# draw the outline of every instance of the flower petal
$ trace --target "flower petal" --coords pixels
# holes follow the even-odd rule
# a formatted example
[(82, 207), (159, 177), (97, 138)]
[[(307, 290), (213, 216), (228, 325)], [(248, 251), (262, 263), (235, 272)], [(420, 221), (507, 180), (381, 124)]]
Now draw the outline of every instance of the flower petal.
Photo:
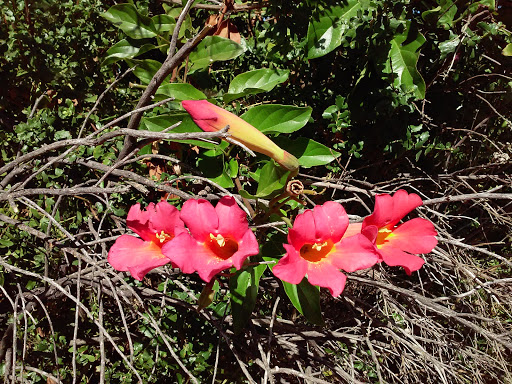
[(303, 213), (296, 216), (293, 226), (288, 233), (288, 241), (295, 249), (299, 250), (304, 244), (308, 243), (312, 244), (317, 243), (315, 222), (313, 212), (312, 210), (307, 210)]
[(428, 253), (437, 245), (437, 240), (435, 237), (437, 234), (433, 224), (428, 220), (421, 218), (415, 218), (404, 223), (397, 227), (387, 239), (386, 243), (384, 243), (383, 247), (389, 246), (403, 250), (403, 251), (415, 254)]
[(336, 297), (340, 295), (344, 289), (347, 277), (342, 273), (333, 265), (327, 262), (319, 262), (317, 263), (309, 263), (308, 267), (307, 276), (309, 283), (322, 287), (328, 288), (332, 296)]
[(150, 211), (150, 227), (157, 233), (161, 233), (161, 231), (171, 236), (175, 236), (182, 232), (186, 231), (184, 224), (180, 217), (180, 213), (178, 209), (166, 201), (162, 201), (156, 204), (154, 211)]
[(418, 195), (413, 193), (409, 194), (404, 190), (398, 190), (393, 196), (393, 214), (389, 226), (392, 227), (396, 225), (400, 220), (413, 210), (423, 204), (422, 199)]
[(143, 240), (147, 241), (151, 241), (155, 240), (155, 232), (151, 229), (149, 224), (151, 215), (151, 211), (154, 211), (155, 209), (154, 203), (150, 203), (145, 210), (141, 210), (139, 202), (131, 207), (128, 213), (126, 222), (128, 227), (140, 236)]
[(109, 251), (107, 260), (112, 267), (119, 271), (129, 271), (134, 278), (141, 281), (146, 273), (155, 268), (167, 264), (170, 260), (162, 254), (161, 249), (158, 245), (152, 242), (148, 242), (130, 235), (121, 235), (116, 241)]
[(399, 221), (415, 208), (422, 205), (422, 200), (416, 193), (408, 194), (408, 192), (404, 190), (399, 190), (392, 195), (386, 194), (377, 195), (375, 198), (375, 205), (374, 212), (363, 220), (363, 227), (370, 225), (374, 225), (380, 228), (386, 227), (390, 228), (395, 226)]
[(374, 244), (365, 236), (361, 234), (356, 234), (356, 235), (343, 239), (341, 242), (334, 245), (335, 251), (329, 255), (332, 264), (348, 272), (353, 272), (358, 270), (370, 268), (378, 262), (380, 258), (380, 256)]
[(259, 252), (259, 246), (256, 238), (251, 229), (247, 229), (245, 233), (242, 237), (238, 243), (238, 250), (231, 258), (233, 266), (238, 270), (242, 268), (242, 266), (246, 259), (250, 256), (257, 255)]
[(206, 282), (210, 282), (215, 275), (224, 270), (233, 266), (232, 258), (226, 259), (225, 260), (218, 257), (205, 246), (200, 246), (194, 249), (194, 266), (200, 277)]
[(207, 201), (203, 199), (191, 199), (184, 202), (181, 212), (181, 218), (189, 229), (194, 238), (202, 242), (209, 238), (210, 233), (215, 233), (219, 226), (219, 220), (216, 212), (213, 206)]
[(361, 233), (362, 229), (362, 222), (358, 222), (360, 223), (350, 223), (347, 228), (342, 238), (345, 238), (353, 236), (357, 234)]
[(272, 269), (273, 274), (280, 279), (289, 283), (294, 284), (299, 284), (302, 280), (306, 274), (308, 267), (308, 262), (301, 258), (299, 254), (294, 247), (288, 244), (283, 244), (283, 245), (287, 252)]
[(216, 204), (215, 210), (219, 221), (218, 232), (224, 236), (230, 236), (238, 242), (245, 234), (249, 228), (246, 214), (237, 204), (235, 199), (230, 196), (225, 196)]
[(404, 252), (399, 249), (391, 247), (384, 247), (379, 250), (385, 263), (390, 266), (400, 266), (404, 268), (406, 273), (410, 275), (415, 271), (419, 270), (425, 262), (421, 257)]
[(194, 257), (195, 253), (202, 248), (193, 237), (186, 232), (183, 232), (175, 237), (174, 239), (166, 243), (162, 247), (162, 253), (184, 273), (192, 273), (196, 271), (194, 264)]
[(387, 194), (383, 194), (375, 196), (375, 204), (373, 213), (369, 216), (366, 217), (363, 221), (363, 228), (370, 225), (374, 225), (379, 228), (383, 227), (388, 224), (393, 216), (393, 200), (391, 195)]
[(372, 244), (375, 244), (378, 234), (378, 228), (374, 225), (371, 225), (364, 227), (361, 231), (362, 234), (369, 239)]
[(331, 240), (333, 243), (337, 243), (341, 239), (349, 224), (348, 216), (345, 211), (342, 205), (335, 202), (329, 201), (321, 205), (315, 206), (313, 210), (314, 222), (316, 229), (316, 240), (319, 241)]

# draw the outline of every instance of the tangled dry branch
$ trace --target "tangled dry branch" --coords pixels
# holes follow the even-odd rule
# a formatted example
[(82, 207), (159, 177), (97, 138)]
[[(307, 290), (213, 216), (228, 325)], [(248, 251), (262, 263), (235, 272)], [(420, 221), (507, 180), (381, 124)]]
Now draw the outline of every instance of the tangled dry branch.
[[(90, 218), (88, 227), (71, 232), (59, 218), (39, 208), (54, 229), (43, 232), (24, 220), (24, 208), (38, 209), (37, 195), (57, 195), (61, 205), (68, 199), (100, 200), (108, 205), (111, 194), (167, 191), (185, 199), (198, 195), (214, 200), (227, 191), (206, 182), (199, 174), (189, 176), (202, 190), (193, 195), (131, 171), (130, 157), (120, 164), (106, 165), (87, 159), (77, 158), (71, 161), (68, 146), (72, 151), (135, 132), (119, 129), (98, 137), (63, 141), (37, 150), (3, 167), (9, 181), (0, 196), (12, 205), (13, 216), (0, 215), (0, 221), (26, 234), (28, 240), (48, 249), (48, 256), (57, 255), (65, 263), (56, 269), (66, 272), (55, 275), (55, 268), (41, 274), (15, 266), (13, 260), (2, 256), (0, 262), (10, 280), (25, 276), (42, 282), (39, 288), (8, 291), (0, 286), (10, 308), (3, 316), (10, 316), (14, 321), (4, 332), (0, 346), (0, 358), (6, 362), (6, 377), (13, 377), (38, 368), (26, 366), (23, 358), (31, 349), (26, 342), (27, 322), (46, 320), (50, 326), (56, 314), (50, 310), (56, 302), (67, 301), (78, 310), (71, 344), (74, 355), (80, 343), (96, 343), (102, 352), (101, 372), (116, 353), (136, 377), (141, 377), (133, 363), (133, 338), (145, 339), (143, 335), (134, 335), (129, 323), (144, 321), (160, 339), (179, 367), (193, 382), (197, 381), (177, 352), (181, 349), (179, 342), (161, 324), (150, 306), (159, 306), (163, 312), (168, 305), (205, 321), (218, 336), (220, 345), (228, 349), (249, 383), (264, 377), (271, 383), (284, 376), (313, 383), (365, 381), (370, 373), (381, 382), (427, 382), (464, 383), (470, 375), (478, 384), (510, 377), (509, 361), (512, 350), (512, 331), (509, 324), (512, 298), (511, 259), (507, 246), (511, 233), (490, 230), (511, 225), (510, 176), (498, 171), (496, 176), (470, 171), (466, 174), (433, 176), (426, 178), (403, 177), (384, 183), (370, 184), (351, 175), (340, 180), (318, 180), (305, 174), (298, 176), (306, 183), (330, 190), (333, 198), (348, 202), (348, 211), (364, 212), (375, 194), (403, 188), (420, 192), (425, 202), (419, 213), (434, 222), (440, 235), (440, 244), (431, 255), (426, 256), (426, 267), (416, 276), (407, 279), (401, 271), (382, 267), (372, 271), (352, 275), (345, 294), (337, 300), (323, 295), (326, 323), (324, 328), (314, 327), (296, 316), (284, 300), (279, 301), (281, 289), (274, 278), (264, 278), (260, 290), (269, 300), (268, 315), (255, 316), (245, 335), (232, 334), (230, 316), (219, 318), (207, 309), (197, 313), (194, 293), (187, 288), (194, 276), (183, 277), (170, 268), (161, 268), (152, 273), (144, 286), (132, 286), (106, 263), (107, 246), (124, 230), (123, 220), (107, 210), (102, 217)], [(105, 181), (103, 186), (70, 186), (60, 189), (23, 187), (27, 178), (40, 171), (35, 164), (63, 165), (77, 167), (83, 172), (93, 172)], [(176, 299), (153, 287), (153, 280), (178, 285), (188, 295), (186, 299)], [(177, 135), (137, 133), (142, 139), (159, 140), (183, 138)], [(86, 340), (81, 330), (86, 321), (96, 328), (95, 336)], [(124, 331), (114, 336), (105, 327), (105, 322), (118, 323)], [(222, 135), (196, 134), (193, 138), (222, 137)], [(55, 373), (42, 371), (43, 375), (56, 378)], [(110, 228), (106, 222), (118, 223)], [(476, 190), (475, 185), (480, 185), (482, 192)]]

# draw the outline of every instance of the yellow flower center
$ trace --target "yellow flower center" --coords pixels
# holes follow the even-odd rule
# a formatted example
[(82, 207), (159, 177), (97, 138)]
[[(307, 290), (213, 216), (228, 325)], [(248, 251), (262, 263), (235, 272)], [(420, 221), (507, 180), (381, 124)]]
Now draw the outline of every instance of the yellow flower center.
[(333, 243), (330, 239), (322, 243), (305, 244), (301, 247), (300, 252), (301, 257), (306, 260), (310, 262), (318, 262), (325, 258), (333, 249)]
[(205, 244), (215, 255), (221, 259), (225, 260), (233, 256), (238, 250), (238, 243), (234, 240), (228, 237), (225, 237), (220, 234), (215, 235), (210, 233), (209, 240)]
[(381, 248), (389, 239), (390, 237), (394, 236), (393, 231), (385, 227), (384, 228), (380, 228), (378, 234), (377, 233), (376, 244), (377, 248)]
[(162, 244), (172, 239), (174, 237), (168, 234), (167, 234), (162, 230), (160, 234), (158, 233), (155, 234), (156, 237), (159, 241)]

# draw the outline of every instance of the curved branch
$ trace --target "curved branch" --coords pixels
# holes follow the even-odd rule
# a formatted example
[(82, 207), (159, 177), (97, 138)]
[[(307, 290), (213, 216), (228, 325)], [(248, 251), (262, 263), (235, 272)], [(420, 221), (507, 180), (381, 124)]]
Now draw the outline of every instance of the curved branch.
[[(141, 96), (137, 105), (138, 109), (148, 104), (158, 88), (162, 84), (164, 80), (188, 55), (195, 47), (214, 27), (213, 25), (206, 25), (200, 32), (181, 47), (178, 52), (174, 53), (176, 47), (178, 35), (185, 17), (193, 4), (194, 0), (189, 0), (178, 18), (172, 37), (168, 56), (160, 68), (155, 74)], [(132, 151), (135, 144), (135, 138), (131, 136), (126, 136), (123, 148), (120, 152), (118, 159), (123, 159), (128, 153)], [(135, 113), (130, 119), (128, 126), (129, 129), (136, 129), (139, 125), (142, 117), (142, 113)]]

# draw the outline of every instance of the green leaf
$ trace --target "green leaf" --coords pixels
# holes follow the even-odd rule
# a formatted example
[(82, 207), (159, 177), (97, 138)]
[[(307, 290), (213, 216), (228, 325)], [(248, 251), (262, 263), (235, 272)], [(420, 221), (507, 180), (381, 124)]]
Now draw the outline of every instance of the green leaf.
[(286, 184), (287, 178), (289, 172), (284, 170), (283, 168), (277, 165), (273, 161), (269, 160), (261, 169), (257, 191), (255, 197), (267, 197), (274, 193), (273, 192), (283, 189)]
[(237, 160), (233, 158), (233, 159), (230, 160), (228, 164), (229, 170), (229, 176), (232, 178), (236, 178), (238, 174), (239, 169), (239, 165)]
[(289, 70), (269, 69), (262, 68), (243, 73), (235, 77), (231, 82), (229, 86), (228, 93), (223, 96), (223, 99), (226, 103), (241, 97), (248, 95), (256, 94), (270, 91), (277, 85), (284, 82), (288, 79), (289, 74)]
[(437, 23), (445, 29), (450, 29), (453, 25), (453, 21), (457, 13), (458, 9), (455, 3), (451, 0), (437, 0), (442, 7), (442, 12)]
[(231, 301), (233, 321), (234, 333), (239, 334), (243, 329), (249, 320), (256, 303), (257, 294), (258, 294), (259, 281), (264, 272), (267, 267), (264, 263), (256, 266), (252, 266), (238, 271), (235, 275), (230, 278), (229, 284), (231, 295)]
[[(185, 36), (185, 34), (190, 32), (193, 28), (192, 24), (192, 20), (189, 14), (187, 14), (184, 20), (179, 32), (178, 37), (180, 39)], [(162, 7), (163, 7), (167, 15), (172, 17), (176, 20), (178, 19), (183, 9), (182, 7), (174, 7), (165, 3), (162, 3)], [(196, 4), (200, 2), (196, 1), (195, 1)]]
[(425, 43), (425, 37), (414, 28), (410, 28), (412, 23), (408, 22), (404, 32), (394, 36), (393, 40), (391, 40), (390, 47), (385, 65), (384, 73), (393, 74), (393, 81), (395, 86), (400, 88), (405, 92), (414, 94), (415, 98), (422, 99), (425, 97), (425, 92), (426, 88), (424, 80), (421, 75), (417, 70), (416, 66), (419, 58), (419, 48)]
[(512, 56), (512, 43), (510, 43), (502, 50), (502, 54), (505, 56)]
[(303, 128), (311, 117), (312, 108), (308, 107), (299, 107), (284, 105), (260, 105), (250, 109), (240, 117), (244, 120), (255, 127), (262, 132), (267, 133), (291, 133)]
[(432, 9), (426, 11), (422, 13), (422, 18), (427, 22), (440, 26), (445, 29), (450, 29), (453, 25), (453, 21), (458, 9), (452, 0), (437, 0), (438, 6)]
[[(201, 100), (206, 99), (206, 95), (200, 91), (190, 84), (186, 83), (167, 83), (162, 85), (157, 89), (156, 94), (157, 95), (165, 96), (165, 98), (169, 97), (173, 97), (177, 100)], [(155, 101), (158, 101), (159, 97), (155, 97)], [(163, 99), (164, 97), (160, 98)]]
[(189, 55), (189, 60), (190, 66), (189, 73), (206, 68), (212, 63), (216, 61), (223, 61), (230, 60), (239, 56), (244, 52), (244, 48), (239, 44), (231, 40), (217, 36), (206, 36)]
[(461, 42), (459, 37), (450, 31), (450, 38), (447, 40), (439, 43), (438, 47), (440, 51), (441, 55), (440, 56), (440, 60), (443, 60), (449, 54), (455, 52), (460, 43)]
[[(156, 132), (159, 132), (179, 122), (182, 122), (179, 126), (173, 129), (171, 133), (201, 132), (202, 131), (193, 121), (187, 113), (178, 113), (180, 114), (166, 115), (161, 115), (154, 117), (142, 118), (140, 128)], [(175, 140), (175, 142), (184, 143), (208, 149), (214, 149), (218, 147), (217, 144), (206, 142), (199, 140)]]
[(217, 151), (210, 150), (201, 154), (198, 163), (198, 167), (204, 176), (224, 188), (231, 188), (235, 186), (230, 175), (231, 170), (229, 162), (226, 162), (223, 155), (219, 156)]
[[(149, 83), (155, 74), (160, 68), (162, 64), (156, 60), (148, 59), (143, 60), (126, 60), (129, 65), (132, 66), (138, 65), (137, 66), (132, 73), (139, 78), (143, 84), (149, 84)], [(168, 81), (169, 75), (164, 81), (164, 83)]]
[(478, 10), (484, 6), (484, 7), (488, 7), (490, 11), (494, 11), (496, 7), (496, 0), (479, 0), (481, 1), (471, 2), (469, 9), (470, 13), (474, 13)]
[(317, 325), (324, 325), (320, 304), (320, 294), (319, 287), (311, 285), (305, 277), (298, 285), (292, 284), (282, 281), (283, 283), (284, 289), (293, 306), (310, 322)]
[(301, 166), (307, 168), (315, 166), (324, 165), (329, 163), (341, 155), (339, 153), (313, 140), (302, 137), (294, 141), (291, 140), (285, 137), (277, 137), (274, 141), (280, 146), (295, 156), (298, 160)]
[(128, 3), (118, 4), (113, 6), (101, 15), (126, 33), (130, 37), (136, 39), (152, 38), (156, 36), (157, 34), (155, 26), (152, 20), (148, 17), (141, 15), (133, 5)]
[(106, 53), (106, 56), (101, 65), (109, 65), (123, 59), (131, 59), (146, 52), (155, 48), (154, 44), (132, 45), (127, 39), (123, 39), (110, 48)]
[(318, 15), (312, 17), (312, 21), (308, 25), (306, 50), (307, 48), (307, 59), (317, 58), (325, 55), (332, 51), (342, 44), (344, 35), (349, 28), (349, 22), (351, 18), (356, 17), (361, 8), (361, 3), (357, 0), (345, 0), (343, 5), (332, 7), (324, 10)]
[(14, 243), (12, 241), (8, 240), (4, 240), (0, 239), (0, 248), (6, 248), (12, 246)]
[(168, 15), (164, 14), (160, 14), (152, 17), (151, 19), (154, 25), (156, 33), (160, 34), (164, 32), (168, 32), (172, 33), (176, 24), (176, 22), (174, 18)]

